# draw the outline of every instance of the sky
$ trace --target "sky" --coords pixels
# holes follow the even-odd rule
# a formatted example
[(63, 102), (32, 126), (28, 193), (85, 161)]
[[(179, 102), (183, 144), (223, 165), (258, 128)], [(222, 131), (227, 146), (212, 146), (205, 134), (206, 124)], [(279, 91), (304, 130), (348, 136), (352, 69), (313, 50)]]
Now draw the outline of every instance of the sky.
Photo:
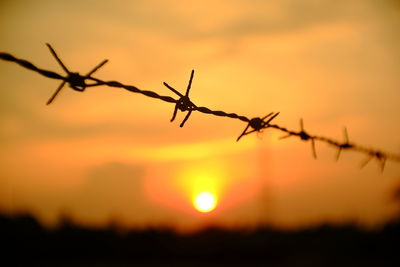
[[(254, 227), (268, 225), (283, 228), (296, 228), (323, 223), (355, 223), (365, 227), (378, 227), (398, 213), (399, 207), (390, 198), (400, 183), (400, 163), (390, 161), (382, 174), (376, 161), (362, 169), (358, 168), (366, 155), (345, 151), (337, 162), (335, 149), (321, 143), (316, 144), (318, 159), (313, 159), (309, 144), (294, 138), (278, 140), (283, 134), (272, 129), (235, 140), (247, 124), (241, 121), (194, 112), (183, 128), (178, 125), (186, 114), (178, 112), (177, 119), (170, 123), (174, 105), (115, 88), (95, 87), (78, 92), (66, 87), (50, 106), (45, 104), (60, 83), (3, 60), (0, 64), (0, 212), (7, 214), (32, 213), (46, 226), (53, 227), (67, 217), (78, 224), (100, 227), (113, 223), (129, 228), (170, 227), (180, 230), (196, 229), (211, 225), (226, 227)], [(263, 116), (271, 112), (280, 112), (274, 123), (299, 131), (299, 120), (303, 117), (305, 129), (311, 133), (343, 141), (343, 127), (347, 127), (351, 142), (395, 153), (400, 153), (400, 51), (400, 3), (394, 0), (373, 1), (369, 0), (326, 1), (321, 0), (171, 1), (60, 1), (41, 0), (35, 1), (0, 1), (0, 50), (30, 61), (40, 67), (65, 75), (44, 44), (50, 43), (68, 68), (85, 74), (103, 60), (110, 61), (93, 76), (105, 80), (115, 80), (176, 98), (162, 83), (166, 82), (183, 93), (186, 88), (191, 70), (195, 70), (190, 96), (196, 105), (253, 117)], [(216, 209), (209, 213), (201, 213), (193, 208), (193, 197), (201, 191), (211, 191), (217, 199)]]

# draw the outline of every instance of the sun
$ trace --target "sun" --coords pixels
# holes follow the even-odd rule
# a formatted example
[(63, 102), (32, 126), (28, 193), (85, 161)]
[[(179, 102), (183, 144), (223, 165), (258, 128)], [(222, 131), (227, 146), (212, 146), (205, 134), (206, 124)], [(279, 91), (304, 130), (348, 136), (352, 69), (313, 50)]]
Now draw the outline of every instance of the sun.
[(217, 203), (216, 199), (211, 193), (207, 192), (204, 192), (197, 194), (194, 199), (193, 204), (198, 211), (205, 213), (209, 212), (215, 209)]

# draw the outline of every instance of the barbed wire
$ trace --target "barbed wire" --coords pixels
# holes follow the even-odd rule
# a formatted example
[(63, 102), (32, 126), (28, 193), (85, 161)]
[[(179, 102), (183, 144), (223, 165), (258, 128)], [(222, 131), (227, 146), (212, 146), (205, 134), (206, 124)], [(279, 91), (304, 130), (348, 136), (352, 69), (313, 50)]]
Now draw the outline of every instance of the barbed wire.
[(72, 72), (66, 67), (50, 44), (46, 44), (54, 57), (63, 70), (66, 72), (66, 77), (52, 71), (42, 69), (27, 60), (17, 58), (8, 53), (0, 52), (0, 59), (6, 61), (13, 62), (25, 68), (38, 73), (48, 78), (62, 81), (48, 101), (47, 105), (51, 104), (67, 83), (71, 89), (82, 92), (88, 87), (105, 86), (124, 89), (130, 92), (161, 100), (166, 102), (175, 104), (172, 117), (171, 122), (175, 120), (178, 110), (187, 113), (179, 127), (183, 127), (192, 113), (196, 111), (207, 114), (241, 120), (247, 124), (244, 130), (237, 139), (238, 142), (241, 138), (254, 132), (261, 132), (266, 129), (272, 128), (286, 134), (279, 139), (284, 139), (290, 137), (296, 137), (305, 142), (310, 142), (313, 157), (317, 159), (316, 146), (316, 141), (325, 143), (337, 149), (336, 161), (338, 160), (343, 150), (351, 150), (366, 154), (366, 159), (359, 167), (363, 167), (373, 159), (377, 160), (380, 165), (381, 170), (383, 171), (387, 160), (400, 162), (400, 154), (396, 154), (390, 153), (376, 149), (366, 147), (350, 142), (346, 128), (344, 128), (344, 141), (341, 142), (327, 137), (309, 134), (304, 128), (304, 124), (302, 119), (300, 119), (300, 130), (296, 131), (271, 123), (279, 114), (279, 112), (271, 112), (263, 117), (257, 117), (251, 118), (233, 113), (217, 110), (212, 110), (206, 107), (198, 106), (194, 104), (189, 95), (194, 75), (194, 70), (192, 70), (187, 88), (184, 95), (174, 88), (165, 82), (162, 84), (178, 96), (178, 99), (168, 96), (160, 95), (153, 91), (143, 90), (131, 85), (127, 85), (117, 81), (104, 81), (91, 76), (109, 61), (105, 59), (85, 75), (82, 75), (77, 72)]

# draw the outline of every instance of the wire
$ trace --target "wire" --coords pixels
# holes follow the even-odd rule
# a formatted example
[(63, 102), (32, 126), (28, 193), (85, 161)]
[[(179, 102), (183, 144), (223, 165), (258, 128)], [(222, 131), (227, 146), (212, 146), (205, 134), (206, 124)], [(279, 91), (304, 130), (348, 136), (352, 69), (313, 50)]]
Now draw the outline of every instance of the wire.
[(310, 142), (314, 158), (317, 158), (316, 147), (316, 141), (324, 143), (336, 148), (338, 151), (336, 158), (338, 160), (342, 151), (347, 150), (353, 150), (365, 154), (367, 157), (360, 167), (363, 167), (373, 159), (377, 160), (383, 172), (387, 160), (400, 162), (400, 155), (386, 152), (376, 149), (369, 148), (353, 143), (349, 142), (348, 133), (346, 127), (344, 130), (344, 141), (341, 142), (327, 137), (309, 134), (304, 128), (303, 120), (300, 118), (300, 130), (296, 131), (271, 123), (279, 114), (279, 112), (275, 113), (272, 112), (263, 117), (249, 118), (245, 116), (218, 110), (212, 110), (206, 107), (198, 106), (193, 103), (189, 96), (190, 91), (194, 75), (194, 70), (192, 70), (185, 96), (171, 86), (164, 82), (164, 85), (179, 97), (177, 100), (169, 96), (160, 95), (153, 91), (143, 90), (131, 85), (127, 85), (117, 81), (104, 81), (90, 76), (103, 66), (109, 60), (104, 60), (94, 68), (87, 74), (83, 76), (76, 72), (70, 72), (66, 67), (50, 44), (46, 44), (57, 61), (67, 74), (65, 77), (57, 73), (39, 68), (27, 60), (17, 58), (8, 53), (0, 52), (0, 59), (6, 61), (13, 62), (25, 68), (38, 73), (48, 78), (62, 80), (62, 82), (47, 103), (50, 105), (64, 85), (68, 84), (70, 88), (82, 92), (88, 87), (101, 86), (105, 86), (124, 89), (130, 92), (140, 94), (166, 102), (175, 104), (173, 115), (171, 121), (174, 121), (178, 111), (188, 112), (179, 127), (183, 127), (192, 113), (196, 111), (201, 113), (230, 118), (239, 120), (247, 123), (245, 129), (237, 139), (237, 142), (243, 137), (254, 132), (260, 132), (269, 128), (277, 130), (286, 134), (286, 135), (280, 138), (296, 137), (305, 142)]

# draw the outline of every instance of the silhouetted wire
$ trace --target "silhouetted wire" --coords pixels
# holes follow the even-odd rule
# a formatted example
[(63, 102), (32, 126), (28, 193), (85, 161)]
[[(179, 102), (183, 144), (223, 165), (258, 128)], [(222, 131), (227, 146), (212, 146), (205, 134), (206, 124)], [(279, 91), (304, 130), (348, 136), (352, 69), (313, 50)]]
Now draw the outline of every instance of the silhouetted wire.
[(336, 160), (338, 160), (343, 150), (353, 150), (364, 154), (368, 157), (362, 162), (361, 167), (367, 165), (372, 159), (376, 159), (380, 165), (382, 171), (383, 171), (387, 160), (400, 162), (400, 154), (393, 154), (374, 149), (368, 148), (349, 142), (348, 133), (346, 128), (344, 128), (344, 141), (340, 142), (327, 137), (312, 135), (305, 131), (304, 126), (303, 119), (300, 119), (300, 131), (294, 131), (270, 122), (280, 114), (272, 112), (263, 117), (250, 118), (233, 113), (212, 110), (206, 107), (198, 106), (193, 103), (189, 96), (190, 91), (194, 75), (194, 70), (192, 70), (188, 85), (184, 95), (174, 88), (165, 82), (163, 84), (180, 98), (176, 99), (169, 96), (163, 96), (151, 91), (143, 90), (131, 85), (126, 85), (117, 81), (104, 81), (90, 76), (109, 61), (105, 59), (85, 75), (83, 76), (76, 72), (71, 72), (61, 60), (51, 45), (46, 44), (51, 53), (62, 68), (66, 72), (67, 76), (62, 76), (57, 73), (39, 68), (28, 61), (17, 58), (10, 54), (0, 52), (0, 59), (16, 63), (23, 67), (36, 72), (48, 78), (62, 80), (59, 86), (48, 101), (47, 104), (51, 104), (66, 83), (73, 89), (82, 93), (88, 87), (101, 86), (105, 86), (117, 88), (122, 88), (130, 92), (137, 93), (166, 102), (175, 104), (171, 122), (175, 120), (178, 110), (183, 112), (188, 111), (180, 126), (182, 128), (194, 111), (212, 115), (237, 119), (247, 123), (247, 125), (244, 130), (237, 139), (237, 142), (243, 137), (254, 132), (261, 132), (266, 129), (271, 128), (278, 130), (286, 134), (279, 139), (295, 136), (306, 142), (310, 141), (313, 157), (317, 159), (316, 146), (316, 141), (322, 142), (337, 148)]
[(46, 104), (48, 105), (52, 103), (52, 102), (59, 93), (66, 83), (69, 83), (70, 87), (75, 90), (78, 91), (82, 92), (88, 87), (100, 85), (98, 83), (90, 84), (86, 84), (85, 80), (90, 78), (90, 75), (97, 71), (101, 67), (109, 61), (105, 60), (100, 63), (84, 76), (82, 76), (77, 72), (70, 72), (58, 56), (54, 49), (52, 48), (50, 44), (46, 44), (54, 57), (59, 64), (67, 74), (68, 75), (64, 80), (59, 86), (51, 97)]
[(197, 109), (197, 106), (191, 101), (189, 97), (189, 93), (194, 74), (194, 70), (192, 70), (190, 78), (185, 95), (183, 95), (178, 91), (169, 85), (165, 82), (163, 83), (166, 87), (172, 91), (180, 97), (176, 102), (172, 118), (171, 119), (171, 123), (175, 118), (177, 114), (178, 109), (182, 111), (182, 112), (187, 111), (189, 111), (180, 125), (180, 127), (183, 127), (185, 123), (188, 119), (192, 112), (193, 111)]

